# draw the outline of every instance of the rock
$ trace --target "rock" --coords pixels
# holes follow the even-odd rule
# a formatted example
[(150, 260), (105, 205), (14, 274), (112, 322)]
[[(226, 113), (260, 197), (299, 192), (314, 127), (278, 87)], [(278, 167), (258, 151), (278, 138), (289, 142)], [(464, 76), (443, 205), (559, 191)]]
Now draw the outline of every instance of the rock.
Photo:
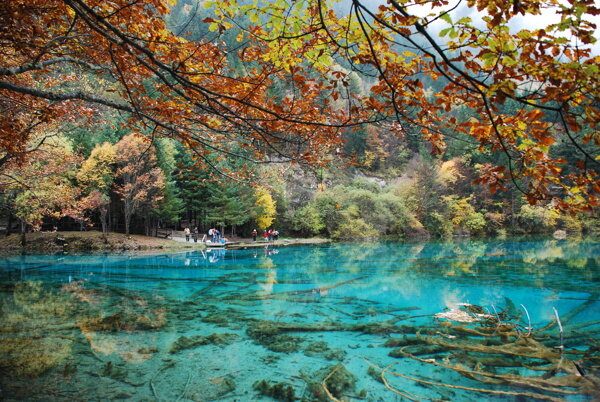
[(566, 239), (567, 235), (566, 231), (562, 230), (557, 230), (553, 233), (553, 237), (558, 240), (562, 240)]

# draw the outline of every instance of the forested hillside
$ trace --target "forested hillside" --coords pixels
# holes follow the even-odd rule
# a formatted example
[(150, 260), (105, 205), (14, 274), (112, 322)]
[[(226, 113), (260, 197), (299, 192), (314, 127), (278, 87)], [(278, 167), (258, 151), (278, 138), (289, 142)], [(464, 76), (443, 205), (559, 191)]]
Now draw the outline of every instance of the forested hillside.
[[(517, 14), (539, 14), (532, 2), (523, 2), (523, 11), (489, 7), (488, 34), (464, 20), (452, 20), (449, 13), (438, 14), (450, 27), (435, 33), (450, 40), (445, 51), (455, 59), (435, 59), (428, 44), (413, 38), (424, 26), (395, 1), (377, 11), (337, 2), (319, 23), (312, 19), (327, 6), (277, 2), (258, 10), (245, 3), (137, 1), (121, 8), (117, 2), (59, 1), (30, 3), (11, 0), (0, 6), (3, 43), (0, 58), (0, 107), (2, 111), (0, 168), (1, 220), (8, 231), (51, 230), (95, 230), (155, 235), (159, 229), (197, 227), (203, 232), (214, 226), (228, 234), (249, 237), (251, 230), (275, 228), (286, 236), (324, 236), (345, 239), (471, 236), (550, 232), (560, 229), (572, 232), (597, 231), (598, 157), (598, 58), (585, 45), (594, 42), (595, 27), (585, 19), (599, 13), (591, 2), (579, 1), (580, 11), (563, 9), (571, 25), (555, 26), (555, 31), (577, 32), (579, 42), (553, 41), (551, 34), (524, 30), (513, 36), (495, 29)], [(482, 51), (476, 61), (458, 50), (468, 42)], [(327, 18), (346, 28), (346, 35), (322, 21)], [(537, 67), (551, 77), (537, 85)], [(377, 18), (412, 27), (392, 29)], [(367, 43), (366, 51), (349, 42), (351, 29), (357, 43)], [(541, 50), (527, 49), (533, 36)], [(552, 57), (532, 62), (539, 51)], [(287, 9), (290, 17), (277, 19)], [(488, 35), (487, 43), (477, 35)]]

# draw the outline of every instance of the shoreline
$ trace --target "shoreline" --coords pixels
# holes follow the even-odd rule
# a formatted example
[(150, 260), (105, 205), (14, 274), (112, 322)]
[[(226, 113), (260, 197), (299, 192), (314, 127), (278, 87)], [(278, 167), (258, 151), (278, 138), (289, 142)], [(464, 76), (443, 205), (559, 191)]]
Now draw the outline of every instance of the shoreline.
[[(81, 232), (35, 232), (26, 234), (26, 243), (24, 248), (21, 244), (21, 234), (16, 234), (0, 237), (0, 254), (4, 255), (27, 254), (84, 254), (136, 252), (153, 253), (196, 251), (214, 248), (200, 242), (186, 241), (180, 238), (168, 239), (139, 235), (128, 235), (112, 232), (105, 234), (95, 231), (83, 231)], [(296, 239), (286, 238), (275, 241), (265, 242), (261, 240), (254, 242), (250, 239), (240, 239), (227, 244), (222, 247), (229, 250), (240, 249), (248, 249), (270, 247), (274, 246), (279, 247), (298, 245), (323, 244), (331, 242), (331, 240), (322, 238)]]
[(200, 250), (206, 247), (201, 243), (183, 243), (172, 240), (140, 235), (129, 235), (111, 232), (105, 234), (95, 231), (83, 231), (81, 232), (35, 232), (26, 234), (26, 245), (21, 246), (21, 234), (12, 234), (8, 236), (0, 237), (0, 253), (5, 254), (32, 253), (50, 254), (63, 253), (102, 253), (113, 252), (117, 253), (124, 252), (172, 251), (174, 252), (181, 251)]
[(311, 245), (331, 243), (332, 242), (330, 239), (320, 238), (296, 239), (292, 239), (284, 238), (285, 239), (271, 241), (267, 242), (261, 240), (253, 241), (249, 240), (249, 241), (232, 242), (228, 244), (225, 244), (225, 249), (233, 250), (236, 249), (244, 249), (263, 248), (272, 246), (276, 246), (278, 247), (282, 246), (307, 245)]
[[(104, 235), (99, 231), (75, 232), (35, 232), (26, 234), (26, 247), (21, 247), (21, 234), (12, 234), (8, 236), (0, 236), (0, 256), (6, 256), (24, 254), (71, 254), (142, 253), (146, 254), (161, 253), (172, 253), (218, 249), (237, 250), (292, 246), (299, 245), (319, 245), (338, 242), (331, 239), (323, 238), (284, 238), (274, 241), (266, 242), (260, 238), (253, 242), (251, 238), (234, 238), (231, 242), (221, 246), (212, 247), (201, 242), (186, 242), (184, 238), (177, 236), (169, 239), (138, 235), (128, 235), (111, 232)], [(568, 235), (566, 239), (557, 239), (551, 235), (510, 236), (515, 240), (521, 240), (541, 237), (545, 239), (556, 241), (567, 241), (587, 236)], [(482, 238), (454, 238), (450, 239), (437, 239), (433, 242), (445, 242), (480, 241)], [(404, 239), (403, 242), (413, 243), (414, 241), (421, 243), (424, 239)], [(484, 238), (497, 240), (503, 237), (496, 238)], [(431, 238), (427, 242), (432, 242)]]

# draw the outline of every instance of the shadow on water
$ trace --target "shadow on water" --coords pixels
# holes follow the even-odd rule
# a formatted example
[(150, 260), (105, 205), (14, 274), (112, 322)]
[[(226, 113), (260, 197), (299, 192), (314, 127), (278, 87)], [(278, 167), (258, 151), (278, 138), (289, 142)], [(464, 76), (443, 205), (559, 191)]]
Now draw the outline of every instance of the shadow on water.
[(0, 259), (0, 398), (5, 399), (98, 400), (102, 399), (225, 400), (374, 400), (409, 399), (463, 400), (487, 398), (546, 400), (587, 400), (600, 397), (600, 301), (599, 244), (593, 241), (522, 240), (518, 241), (466, 241), (447, 243), (367, 243), (242, 250), (211, 250), (149, 256), (19, 256)]

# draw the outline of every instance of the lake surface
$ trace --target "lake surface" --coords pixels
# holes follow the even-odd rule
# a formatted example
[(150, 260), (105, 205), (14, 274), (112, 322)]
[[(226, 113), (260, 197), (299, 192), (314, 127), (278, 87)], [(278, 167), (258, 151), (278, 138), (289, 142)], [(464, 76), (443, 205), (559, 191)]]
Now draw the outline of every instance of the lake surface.
[(562, 400), (585, 401), (600, 397), (600, 243), (593, 241), (504, 241), (411, 244), (375, 243), (178, 253), (158, 255), (56, 256), (22, 256), (0, 259), (0, 400), (191, 400), (195, 401), (342, 400), (394, 401), (399, 400)]

